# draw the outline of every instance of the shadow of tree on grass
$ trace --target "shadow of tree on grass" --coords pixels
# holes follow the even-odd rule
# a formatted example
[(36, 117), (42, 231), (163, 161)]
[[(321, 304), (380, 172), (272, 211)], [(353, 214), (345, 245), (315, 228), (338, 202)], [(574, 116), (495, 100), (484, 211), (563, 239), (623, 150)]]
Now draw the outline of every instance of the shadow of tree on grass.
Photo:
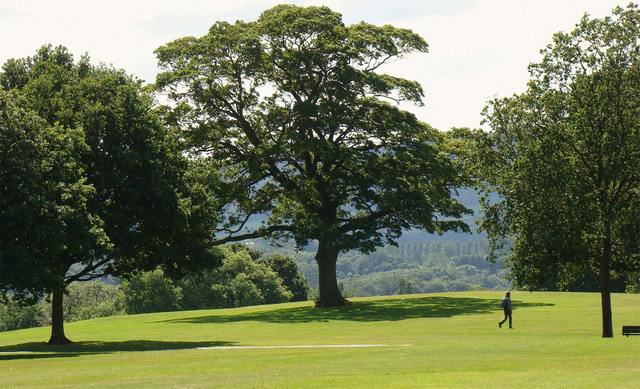
[[(246, 321), (255, 321), (273, 323), (293, 323), (333, 321), (337, 320), (370, 322), (381, 321), (395, 321), (419, 318), (434, 318), (451, 317), (461, 315), (489, 313), (500, 310), (499, 302), (495, 299), (444, 297), (433, 296), (401, 299), (384, 299), (358, 302), (342, 307), (317, 309), (310, 307), (301, 307), (269, 311), (253, 312), (234, 315), (220, 315), (200, 316), (168, 320), (164, 320), (161, 322), (180, 323), (224, 323)], [(514, 309), (521, 309), (539, 306), (549, 306), (554, 304), (538, 303), (526, 303), (515, 301), (513, 303)]]
[(0, 361), (5, 360), (50, 358), (73, 357), (86, 355), (105, 354), (120, 352), (153, 351), (191, 349), (198, 347), (231, 346), (236, 342), (214, 341), (184, 342), (174, 341), (128, 340), (126, 341), (100, 342), (98, 341), (74, 342), (66, 345), (54, 346), (41, 342), (33, 342), (4, 346), (0, 346)]
[[(253, 321), (272, 323), (293, 323), (343, 321), (358, 321), (362, 322), (393, 321), (421, 318), (442, 318), (473, 314), (483, 314), (500, 311), (499, 302), (495, 299), (431, 296), (399, 299), (384, 299), (365, 301), (357, 301), (350, 305), (342, 307), (317, 309), (310, 307), (302, 307), (245, 313), (234, 315), (219, 315), (199, 316), (160, 321), (168, 323), (184, 323), (207, 324)], [(231, 346), (236, 342), (216, 341), (184, 342), (176, 341), (128, 340), (108, 342), (92, 341), (78, 342), (62, 346), (53, 346), (38, 342), (25, 343), (5, 346), (0, 346), (0, 361), (5, 360), (73, 357), (87, 355), (126, 352), (192, 349), (198, 347)], [(542, 303), (525, 303), (514, 300), (513, 305), (516, 310), (542, 306), (551, 306), (554, 304)]]

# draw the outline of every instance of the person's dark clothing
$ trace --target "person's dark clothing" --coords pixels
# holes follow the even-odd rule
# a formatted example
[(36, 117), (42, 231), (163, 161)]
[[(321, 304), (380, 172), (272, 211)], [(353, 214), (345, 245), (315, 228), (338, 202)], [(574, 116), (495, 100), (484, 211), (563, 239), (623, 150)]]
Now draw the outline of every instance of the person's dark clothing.
[(508, 318), (509, 322), (509, 328), (512, 328), (512, 311), (511, 300), (509, 297), (505, 297), (501, 303), (502, 308), (503, 306), (504, 314), (504, 319), (498, 323), (500, 328), (507, 320)]
[(502, 300), (501, 304), (502, 308), (506, 311), (510, 311), (512, 310), (512, 306), (510, 297), (504, 297)]
[(499, 326), (501, 327), (507, 320), (508, 318), (509, 322), (509, 328), (512, 328), (512, 311), (510, 310), (506, 310), (505, 308), (504, 313), (505, 316), (503, 320), (499, 322)]

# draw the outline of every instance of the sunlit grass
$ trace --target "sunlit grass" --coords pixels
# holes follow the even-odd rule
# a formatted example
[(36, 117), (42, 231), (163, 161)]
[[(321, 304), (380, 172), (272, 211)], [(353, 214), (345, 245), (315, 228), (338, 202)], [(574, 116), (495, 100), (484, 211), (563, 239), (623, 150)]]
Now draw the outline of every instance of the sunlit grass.
[[(353, 305), (337, 309), (319, 310), (311, 308), (311, 302), (221, 310), (176, 312), (106, 318), (67, 324), (67, 335), (77, 343), (69, 346), (53, 347), (44, 345), (49, 329), (42, 328), (0, 333), (0, 387), (75, 387), (91, 385), (98, 387), (318, 387), (368, 388), (373, 387), (513, 387), (638, 388), (640, 373), (640, 337), (620, 337), (621, 325), (640, 325), (640, 295), (613, 294), (615, 339), (601, 339), (599, 295), (587, 293), (514, 293), (514, 329), (498, 328), (497, 322), (503, 317), (499, 308), (500, 292), (463, 292), (380, 298), (355, 299)], [(386, 344), (377, 348), (223, 349), (198, 350), (194, 347), (229, 346), (318, 345)]]

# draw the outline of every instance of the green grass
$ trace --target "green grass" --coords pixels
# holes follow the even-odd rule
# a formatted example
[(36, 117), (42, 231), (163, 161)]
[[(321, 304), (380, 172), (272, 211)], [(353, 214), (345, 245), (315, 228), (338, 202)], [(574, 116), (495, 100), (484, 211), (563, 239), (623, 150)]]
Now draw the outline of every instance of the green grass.
[[(420, 387), (485, 388), (518, 387), (541, 388), (640, 388), (640, 337), (621, 337), (621, 325), (640, 325), (640, 295), (613, 294), (615, 339), (601, 339), (599, 294), (514, 292), (514, 329), (498, 328), (497, 322), (503, 317), (498, 307), (501, 294), (496, 292), (462, 292), (382, 298), (354, 299), (354, 304), (345, 308), (314, 310), (308, 302), (224, 310), (173, 312), (98, 319), (67, 324), (67, 335), (77, 343), (62, 347), (45, 346), (42, 342), (48, 339), (49, 327), (0, 333), (0, 387), (36, 387), (59, 388), (95, 386), (101, 388), (117, 387), (156, 388), (168, 387), (299, 388), (413, 388)], [(363, 348), (196, 350), (198, 346), (317, 345), (322, 344), (362, 344), (413, 345)]]

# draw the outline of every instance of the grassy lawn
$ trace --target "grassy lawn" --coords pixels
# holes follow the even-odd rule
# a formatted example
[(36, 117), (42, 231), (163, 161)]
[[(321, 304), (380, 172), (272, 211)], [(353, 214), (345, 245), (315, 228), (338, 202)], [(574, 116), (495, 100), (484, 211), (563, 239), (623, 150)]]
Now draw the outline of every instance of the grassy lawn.
[[(371, 388), (460, 387), (601, 388), (640, 388), (640, 338), (620, 336), (622, 325), (640, 325), (640, 295), (613, 294), (613, 303), (615, 339), (601, 339), (599, 294), (589, 293), (514, 293), (514, 329), (498, 328), (497, 322), (502, 318), (498, 303), (503, 294), (496, 292), (462, 292), (381, 298), (354, 299), (354, 305), (337, 309), (314, 310), (309, 302), (222, 310), (174, 312), (99, 319), (67, 324), (67, 334), (76, 344), (53, 348), (42, 343), (48, 339), (49, 327), (0, 333), (0, 387), (35, 387), (60, 388), (93, 386), (103, 388), (128, 386), (139, 388), (186, 387)], [(365, 348), (205, 349), (194, 347), (296, 345), (338, 345), (342, 344), (383, 344), (388, 346)]]

